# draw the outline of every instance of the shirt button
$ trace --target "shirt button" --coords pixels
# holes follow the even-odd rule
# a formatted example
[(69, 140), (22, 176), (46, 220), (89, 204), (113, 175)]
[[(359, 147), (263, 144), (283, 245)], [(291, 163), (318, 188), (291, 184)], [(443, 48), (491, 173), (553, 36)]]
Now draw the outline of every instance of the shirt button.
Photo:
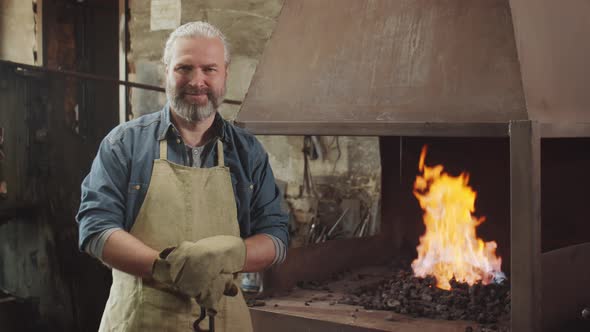
[(253, 187), (252, 183), (249, 187), (252, 191), (254, 186)]
[(139, 185), (135, 185), (134, 188), (136, 190), (138, 190), (142, 187)]

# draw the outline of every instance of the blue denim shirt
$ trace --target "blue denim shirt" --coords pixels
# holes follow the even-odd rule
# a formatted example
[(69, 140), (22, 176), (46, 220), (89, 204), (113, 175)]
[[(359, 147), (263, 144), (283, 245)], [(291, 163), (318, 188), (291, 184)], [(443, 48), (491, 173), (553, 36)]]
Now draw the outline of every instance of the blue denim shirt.
[[(159, 140), (166, 138), (168, 142), (168, 160), (181, 165), (189, 166), (185, 145), (171, 121), (169, 108), (167, 104), (160, 112), (152, 113), (117, 126), (105, 137), (93, 162), (90, 172), (84, 180), (81, 187), (81, 203), (76, 219), (79, 224), (79, 246), (82, 251), (91, 237), (111, 228), (131, 229), (146, 195), (151, 179), (153, 161), (159, 158)], [(243, 238), (257, 234), (269, 234), (275, 236), (288, 246), (288, 214), (281, 209), (281, 195), (276, 185), (267, 154), (260, 143), (254, 136), (224, 120), (217, 114), (213, 126), (223, 145), (225, 164), (229, 168), (236, 201), (240, 233)], [(217, 149), (210, 148), (205, 150), (203, 167), (214, 167), (217, 162)], [(167, 222), (162, 220), (163, 225)]]

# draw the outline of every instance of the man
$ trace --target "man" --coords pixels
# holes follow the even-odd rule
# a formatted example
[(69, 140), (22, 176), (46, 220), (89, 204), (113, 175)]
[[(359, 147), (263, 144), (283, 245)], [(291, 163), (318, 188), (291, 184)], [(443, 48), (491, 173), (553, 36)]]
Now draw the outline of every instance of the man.
[(82, 184), (82, 199), (77, 219), (80, 226), (80, 248), (98, 258), (113, 269), (113, 282), (99, 331), (190, 331), (202, 307), (216, 311), (216, 331), (251, 331), (250, 316), (242, 296), (231, 297), (222, 295), (232, 289), (236, 272), (260, 271), (284, 259), (288, 239), (287, 216), (280, 208), (281, 200), (266, 153), (255, 137), (223, 120), (216, 111), (224, 97), (230, 56), (225, 36), (209, 23), (193, 22), (184, 25), (172, 32), (166, 43), (163, 59), (165, 65), (167, 104), (162, 111), (144, 116), (116, 127), (102, 142), (89, 174)]

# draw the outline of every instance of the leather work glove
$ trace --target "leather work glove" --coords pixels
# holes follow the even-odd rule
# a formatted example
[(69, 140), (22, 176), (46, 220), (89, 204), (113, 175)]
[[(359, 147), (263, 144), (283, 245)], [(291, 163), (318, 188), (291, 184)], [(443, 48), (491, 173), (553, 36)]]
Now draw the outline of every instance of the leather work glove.
[(236, 287), (233, 283), (233, 274), (241, 271), (245, 263), (246, 253), (245, 242), (240, 238), (235, 236), (221, 235), (202, 239), (196, 242), (182, 242), (178, 247), (166, 249), (160, 253), (160, 257), (155, 261), (152, 271), (152, 277), (156, 280), (172, 286), (182, 293), (195, 298), (200, 305), (207, 308), (215, 309), (224, 292)]
[(204, 288), (204, 292), (195, 297), (196, 302), (202, 307), (213, 310), (218, 311), (218, 304), (221, 299), (222, 295), (231, 296), (237, 295), (238, 291), (236, 286), (233, 281), (233, 274), (222, 273), (211, 281), (208, 286)]

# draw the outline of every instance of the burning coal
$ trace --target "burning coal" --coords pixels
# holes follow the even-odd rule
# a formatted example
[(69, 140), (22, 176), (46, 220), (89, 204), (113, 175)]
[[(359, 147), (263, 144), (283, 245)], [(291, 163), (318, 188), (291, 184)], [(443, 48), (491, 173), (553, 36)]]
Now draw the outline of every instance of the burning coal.
[(424, 212), (423, 219), (426, 229), (425, 233), (420, 239), (420, 243), (417, 248), (418, 258), (412, 262), (412, 268), (415, 276), (420, 277), (432, 276), (436, 279), (438, 288), (451, 290), (451, 279), (471, 285), (480, 282), (485, 285), (503, 278), (501, 270), (501, 258), (495, 255), (497, 245), (495, 241), (485, 242), (476, 236), (476, 227), (485, 221), (484, 217), (479, 218), (474, 215), (475, 209), (476, 192), (468, 185), (469, 175), (464, 173), (454, 177), (445, 172), (442, 164), (431, 167), (425, 165), (427, 146), (423, 146), (418, 169), (423, 173), (418, 175), (414, 184), (414, 194)]

